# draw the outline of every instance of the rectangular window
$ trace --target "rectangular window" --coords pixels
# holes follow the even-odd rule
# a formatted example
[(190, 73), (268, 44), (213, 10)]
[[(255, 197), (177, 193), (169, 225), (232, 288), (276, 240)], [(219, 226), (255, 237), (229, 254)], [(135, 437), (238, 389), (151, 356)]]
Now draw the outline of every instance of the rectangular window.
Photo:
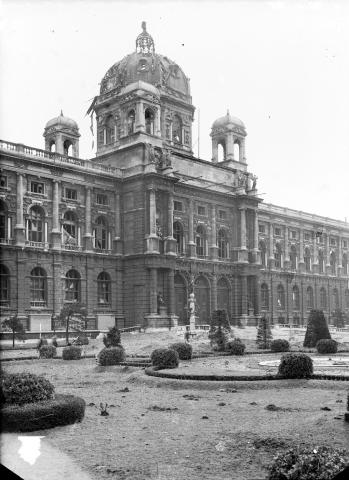
[(30, 185), (30, 189), (31, 193), (44, 194), (44, 183), (33, 181), (32, 181)]
[(7, 176), (3, 175), (1, 175), (0, 178), (0, 188), (7, 188)]
[(332, 246), (336, 246), (336, 239), (334, 238), (330, 238), (330, 245)]
[(259, 229), (259, 233), (265, 233), (266, 229), (265, 230), (265, 225), (261, 224), (259, 224), (258, 229)]
[(77, 200), (77, 190), (69, 188), (65, 188), (65, 198), (69, 200)]
[(311, 237), (310, 233), (306, 232), (304, 234), (304, 240), (306, 241), (310, 241)]
[(281, 228), (277, 227), (275, 229), (275, 236), (281, 236)]
[(198, 215), (204, 215), (202, 216), (206, 215), (206, 208), (202, 206), (198, 206)]
[(100, 205), (108, 205), (108, 199), (107, 195), (103, 194), (97, 194), (96, 197), (96, 203)]
[(225, 220), (227, 217), (227, 215), (226, 211), (222, 210), (219, 210), (219, 218), (223, 220)]
[(291, 231), (290, 234), (291, 239), (297, 239), (297, 232), (295, 231)]
[(348, 248), (348, 244), (347, 240), (343, 240), (342, 244), (343, 248)]
[(176, 201), (174, 201), (174, 210), (180, 212), (184, 211), (183, 210), (183, 206), (182, 202)]
[(98, 145), (104, 145), (104, 128), (103, 128), (98, 131)]

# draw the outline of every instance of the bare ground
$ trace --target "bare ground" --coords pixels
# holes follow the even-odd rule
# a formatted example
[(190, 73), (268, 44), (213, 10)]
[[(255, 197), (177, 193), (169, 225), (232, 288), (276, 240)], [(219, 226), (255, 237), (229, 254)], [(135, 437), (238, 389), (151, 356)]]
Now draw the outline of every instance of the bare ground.
[[(303, 380), (263, 382), (199, 382), (159, 379), (145, 376), (143, 370), (130, 367), (96, 367), (92, 358), (78, 361), (42, 360), (13, 362), (4, 364), (5, 370), (12, 372), (28, 371), (46, 376), (55, 385), (57, 393), (71, 393), (84, 398), (87, 404), (85, 417), (82, 423), (29, 434), (45, 435), (50, 445), (68, 455), (94, 479), (143, 480), (147, 479), (186, 480), (258, 480), (266, 478), (267, 468), (275, 454), (293, 444), (307, 443), (315, 447), (324, 444), (339, 447), (349, 447), (349, 424), (343, 421), (348, 389), (348, 382), (311, 381)], [(175, 338), (166, 333), (149, 336), (135, 335), (122, 338), (128, 353), (148, 354), (157, 346), (165, 346)], [(267, 361), (268, 354), (239, 358), (241, 369), (255, 368), (260, 356)], [(100, 416), (99, 403), (109, 403), (109, 416)], [(97, 344), (96, 351), (102, 346)]]

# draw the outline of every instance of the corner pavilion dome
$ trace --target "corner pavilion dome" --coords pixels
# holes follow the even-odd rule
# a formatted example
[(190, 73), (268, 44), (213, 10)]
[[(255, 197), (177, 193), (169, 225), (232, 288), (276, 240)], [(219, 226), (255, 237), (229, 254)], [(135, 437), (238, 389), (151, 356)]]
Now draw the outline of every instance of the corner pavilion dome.
[(243, 122), (238, 118), (230, 115), (229, 110), (228, 110), (226, 115), (215, 120), (213, 124), (212, 125), (212, 129), (216, 129), (230, 126), (236, 126), (240, 127), (244, 129), (246, 128)]
[(100, 94), (104, 94), (113, 90), (117, 92), (126, 86), (134, 83), (138, 81), (142, 81), (151, 84), (160, 89), (164, 90), (168, 89), (178, 91), (183, 97), (190, 97), (190, 92), (189, 81), (182, 70), (176, 63), (165, 56), (155, 53), (155, 46), (154, 41), (150, 34), (146, 31), (146, 23), (142, 22), (142, 33), (136, 38), (136, 51), (128, 55), (113, 65), (107, 72), (101, 81)]
[(77, 129), (78, 131), (78, 125), (74, 120), (69, 118), (69, 117), (64, 116), (62, 110), (59, 116), (54, 118), (50, 120), (46, 123), (45, 130), (53, 126), (63, 128)]

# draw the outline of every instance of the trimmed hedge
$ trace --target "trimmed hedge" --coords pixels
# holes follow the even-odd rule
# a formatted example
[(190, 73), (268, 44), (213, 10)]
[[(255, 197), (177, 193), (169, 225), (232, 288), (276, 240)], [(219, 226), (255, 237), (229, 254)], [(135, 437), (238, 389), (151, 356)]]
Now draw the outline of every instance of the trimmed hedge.
[(26, 432), (39, 430), (61, 426), (79, 422), (83, 419), (85, 411), (85, 401), (81, 398), (70, 395), (57, 394), (55, 399), (42, 401), (35, 403), (29, 403), (21, 406), (13, 405), (3, 406), (1, 409), (1, 423), (2, 431), (7, 432)]
[(322, 339), (317, 342), (316, 347), (318, 353), (322, 354), (333, 353), (337, 353), (338, 345), (336, 341), (331, 339)]
[(65, 347), (62, 352), (62, 356), (63, 360), (76, 360), (81, 358), (81, 349), (77, 346), (71, 345), (66, 347)]
[(126, 357), (125, 351), (123, 347), (121, 345), (114, 347), (106, 347), (104, 348), (98, 353), (97, 358), (98, 364), (102, 366), (116, 365), (120, 363), (125, 361)]
[(288, 352), (290, 348), (290, 345), (288, 341), (284, 339), (276, 339), (271, 342), (271, 346), (270, 347), (272, 352)]
[(247, 346), (243, 343), (242, 343), (240, 339), (235, 339), (233, 340), (228, 342), (226, 348), (227, 351), (232, 355), (243, 355), (246, 347)]
[(44, 345), (40, 347), (39, 352), (39, 358), (54, 358), (56, 355), (56, 347), (52, 345)]
[(174, 368), (178, 367), (179, 363), (179, 356), (177, 351), (170, 349), (157, 349), (152, 352), (150, 357), (152, 365), (158, 369), (167, 369)]
[(193, 350), (192, 345), (189, 344), (184, 342), (180, 342), (178, 343), (170, 344), (168, 348), (174, 350), (178, 353), (179, 359), (180, 360), (189, 360), (192, 358), (192, 354)]
[(349, 459), (348, 451), (344, 450), (336, 449), (325, 446), (316, 448), (312, 447), (301, 447), (291, 448), (285, 452), (278, 454), (275, 458), (273, 463), (269, 468), (270, 472), (267, 480), (285, 480), (289, 479), (306, 480), (329, 480), (333, 479), (335, 475), (343, 470), (348, 465)]
[(118, 327), (114, 326), (109, 328), (109, 330), (106, 335), (103, 336), (103, 342), (106, 348), (107, 347), (113, 347), (118, 346), (121, 342), (121, 332), (116, 328)]
[(15, 404), (20, 405), (52, 399), (54, 396), (54, 386), (46, 379), (44, 377), (29, 373), (21, 373), (9, 374), (3, 374), (1, 385), (4, 398), (6, 404)]
[(89, 340), (87, 336), (85, 335), (79, 335), (74, 341), (73, 343), (76, 345), (87, 345), (89, 344)]
[(279, 375), (285, 378), (309, 378), (313, 373), (313, 363), (311, 358), (307, 355), (303, 353), (287, 353), (281, 357), (278, 371)]

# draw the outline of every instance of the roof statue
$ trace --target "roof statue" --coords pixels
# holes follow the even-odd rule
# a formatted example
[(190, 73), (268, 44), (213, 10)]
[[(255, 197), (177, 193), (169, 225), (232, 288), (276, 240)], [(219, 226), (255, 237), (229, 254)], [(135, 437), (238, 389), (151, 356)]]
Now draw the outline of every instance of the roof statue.
[(153, 39), (150, 34), (146, 31), (146, 23), (144, 20), (142, 23), (142, 30), (143, 30), (141, 34), (139, 34), (136, 40), (136, 52), (138, 53), (149, 54), (153, 54), (155, 51), (155, 47)]

